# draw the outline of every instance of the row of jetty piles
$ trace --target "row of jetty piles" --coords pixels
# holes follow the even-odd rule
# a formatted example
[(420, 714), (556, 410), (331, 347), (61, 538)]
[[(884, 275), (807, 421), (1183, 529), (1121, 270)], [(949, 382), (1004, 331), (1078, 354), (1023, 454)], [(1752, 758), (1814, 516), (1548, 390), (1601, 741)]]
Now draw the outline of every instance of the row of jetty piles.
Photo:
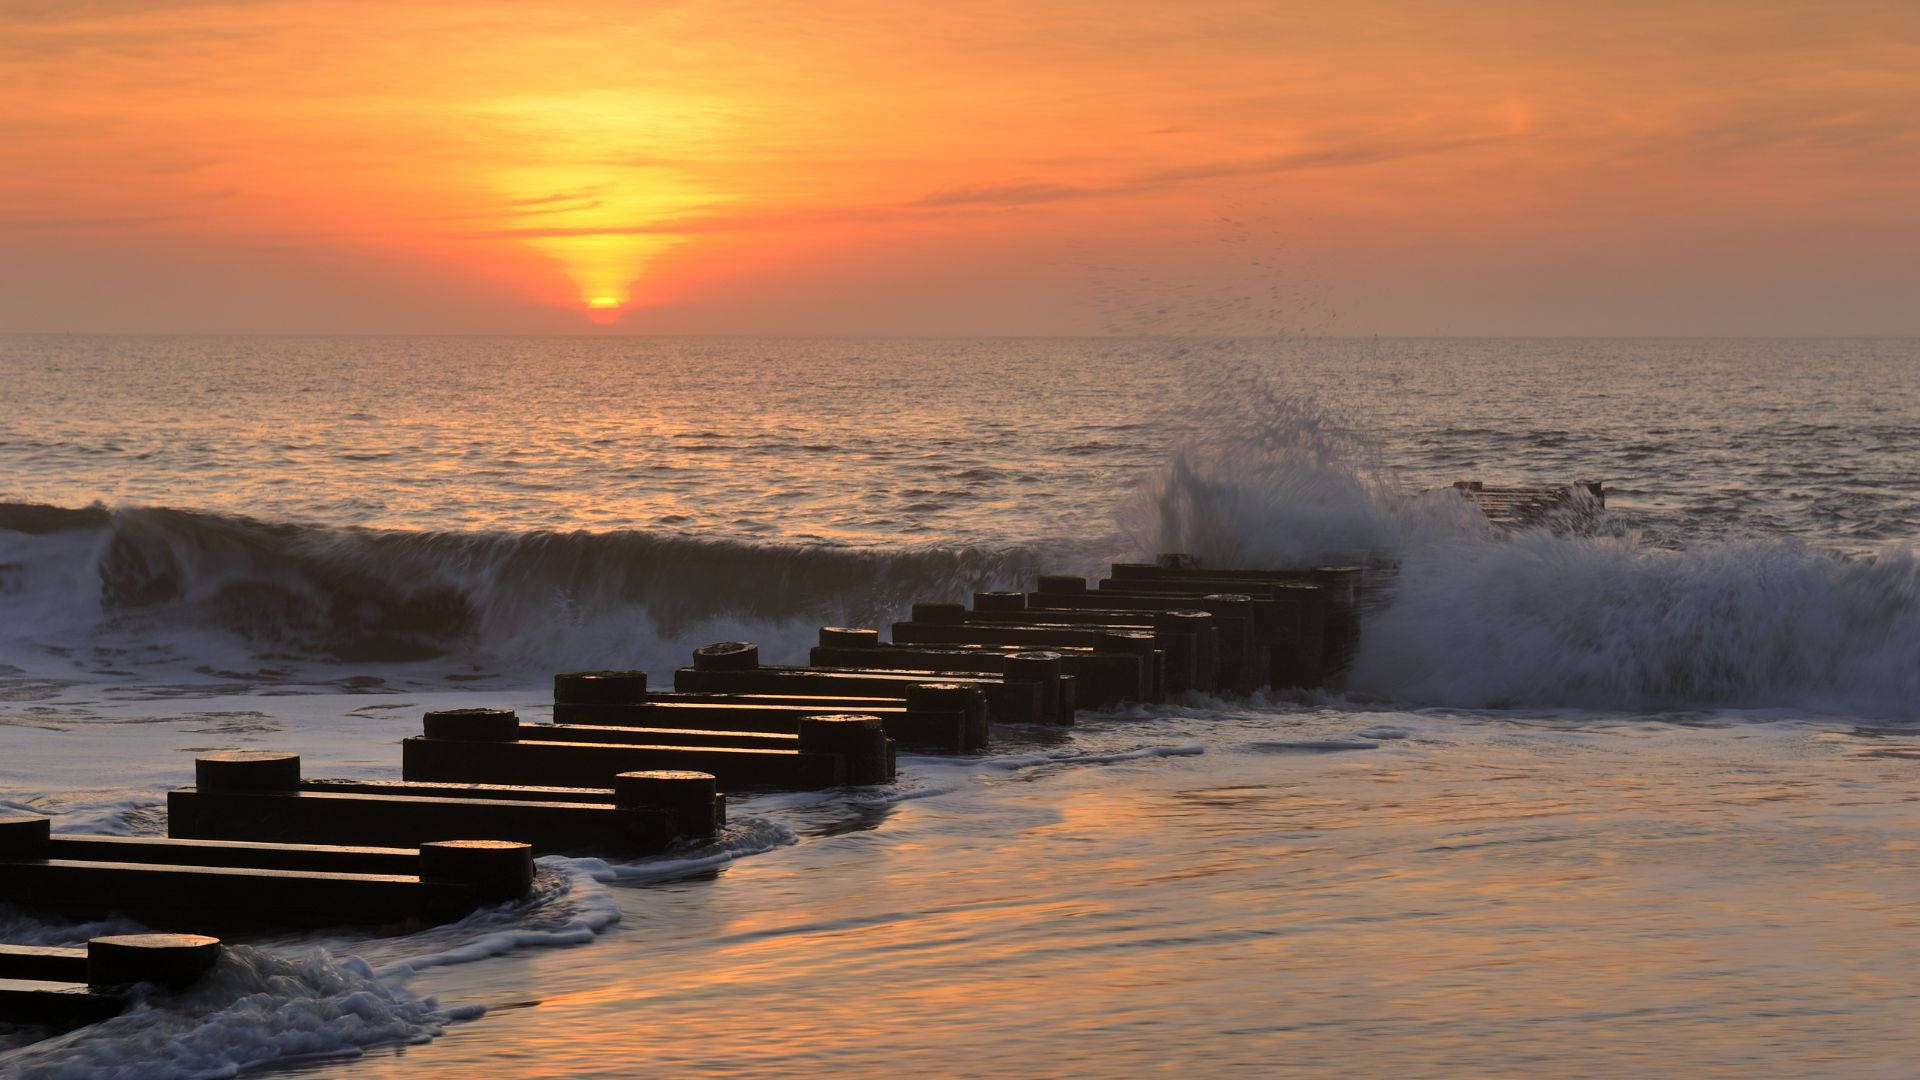
[(306, 779), (296, 753), (227, 749), (196, 758), (194, 784), (168, 793), (166, 837), (58, 834), (44, 816), (0, 816), (0, 902), (68, 917), (127, 916), (162, 932), (96, 938), (80, 948), (0, 944), (0, 1020), (64, 1029), (118, 1013), (142, 982), (181, 989), (215, 967), (223, 934), (356, 924), (406, 929), (459, 919), (480, 907), (527, 898), (534, 885), (536, 854), (561, 853), (633, 858), (712, 841), (724, 829), (728, 793), (875, 785), (895, 778), (896, 749), (971, 754), (988, 750), (996, 724), (1071, 725), (1077, 711), (1165, 701), (1193, 691), (1222, 695), (1322, 686), (1343, 672), (1356, 650), (1362, 607), (1387, 576), (1380, 567), (1332, 566), (1280, 571), (1211, 569), (1171, 554), (1152, 564), (1116, 564), (1103, 580), (1043, 575), (1032, 592), (975, 592), (972, 604), (920, 603), (884, 637), (874, 628), (823, 627), (806, 667), (761, 664), (755, 644), (731, 641), (698, 648), (667, 691), (652, 689), (644, 671), (573, 672), (555, 676), (552, 723), (524, 722), (511, 710), (479, 708), (426, 712), (420, 734), (403, 740), (399, 780)]

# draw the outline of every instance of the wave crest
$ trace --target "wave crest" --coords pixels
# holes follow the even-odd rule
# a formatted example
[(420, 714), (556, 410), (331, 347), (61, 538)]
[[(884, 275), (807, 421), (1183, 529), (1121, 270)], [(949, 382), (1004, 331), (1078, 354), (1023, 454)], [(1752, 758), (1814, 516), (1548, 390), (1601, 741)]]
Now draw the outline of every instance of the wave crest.
[(157, 620), (230, 632), (258, 646), (336, 662), (399, 662), (439, 658), (550, 657), (558, 663), (637, 662), (653, 638), (676, 638), (713, 624), (873, 623), (914, 602), (1022, 581), (1046, 568), (1036, 547), (881, 550), (745, 543), (642, 532), (436, 533), (293, 525), (165, 508), (71, 510), (13, 503), (0, 507), (1, 563), (0, 590), (38, 595), (41, 606), (70, 613), (90, 608), (100, 626)]

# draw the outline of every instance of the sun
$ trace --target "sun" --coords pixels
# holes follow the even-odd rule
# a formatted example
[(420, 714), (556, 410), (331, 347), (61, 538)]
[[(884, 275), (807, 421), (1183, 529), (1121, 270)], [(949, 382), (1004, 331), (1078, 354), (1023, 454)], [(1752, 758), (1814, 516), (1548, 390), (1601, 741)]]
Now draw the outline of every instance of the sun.
[(586, 305), (588, 317), (595, 323), (606, 324), (618, 319), (623, 303), (622, 299), (614, 296), (599, 295), (589, 298)]

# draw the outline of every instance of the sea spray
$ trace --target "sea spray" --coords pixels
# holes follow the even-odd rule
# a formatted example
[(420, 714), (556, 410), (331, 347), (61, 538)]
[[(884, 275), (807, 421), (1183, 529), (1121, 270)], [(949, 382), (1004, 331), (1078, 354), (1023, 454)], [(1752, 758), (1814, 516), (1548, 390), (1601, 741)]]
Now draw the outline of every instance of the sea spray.
[(1629, 537), (1580, 537), (1533, 530), (1500, 542), (1427, 542), (1405, 552), (1391, 604), (1367, 621), (1349, 686), (1414, 704), (1475, 707), (1546, 706), (1622, 709), (1789, 706), (1826, 712), (1920, 717), (1920, 562), (1909, 548), (1889, 547), (1873, 557), (1840, 557), (1784, 540), (1709, 543), (1676, 552)]
[(1299, 567), (1371, 557), (1393, 557), (1422, 533), (1483, 535), (1491, 531), (1485, 520), (1453, 492), (1408, 493), (1381, 460), (1379, 446), (1360, 427), (1309, 396), (1286, 392), (1258, 374), (1239, 370), (1229, 373), (1177, 415), (1181, 432), (1164, 467), (1149, 475), (1120, 505), (1118, 523), (1140, 559), (1171, 551), (1196, 555), (1204, 565), (1263, 569)]
[(1911, 548), (1893, 544), (1870, 556), (1841, 556), (1790, 539), (1706, 540), (1689, 546), (1638, 532), (1584, 501), (1563, 517), (1517, 533), (1497, 529), (1453, 490), (1407, 491), (1380, 462), (1378, 447), (1350, 422), (1257, 376), (1235, 371), (1189, 412), (1190, 432), (1123, 505), (1119, 518), (1141, 557), (1174, 550), (1199, 556), (1205, 565), (1275, 569), (1371, 558), (1389, 569), (1393, 585), (1367, 607), (1358, 657), (1342, 689), (1418, 706), (1644, 709), (1783, 706), (1880, 716), (1920, 716), (1920, 564)]

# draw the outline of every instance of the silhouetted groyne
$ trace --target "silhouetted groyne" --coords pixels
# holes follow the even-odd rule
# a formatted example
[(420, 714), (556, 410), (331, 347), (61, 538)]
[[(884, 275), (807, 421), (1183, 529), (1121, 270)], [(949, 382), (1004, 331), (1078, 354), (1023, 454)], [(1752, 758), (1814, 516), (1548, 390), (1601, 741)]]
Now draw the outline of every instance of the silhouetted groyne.
[[(507, 709), (476, 708), (427, 712), (419, 735), (403, 740), (398, 780), (307, 779), (295, 753), (221, 750), (195, 759), (195, 784), (168, 793), (167, 838), (60, 835), (43, 816), (0, 817), (0, 901), (84, 918), (123, 913), (154, 927), (205, 933), (359, 923), (408, 927), (459, 918), (483, 905), (516, 902), (532, 892), (535, 854), (558, 852), (634, 857), (713, 840), (725, 827), (728, 792), (875, 785), (895, 778), (896, 748), (973, 754), (989, 748), (994, 724), (1070, 725), (1080, 711), (1199, 693), (1230, 695), (1321, 687), (1337, 681), (1355, 656), (1365, 598), (1392, 570), (1349, 565), (1272, 570), (1209, 568), (1188, 555), (1164, 554), (1151, 564), (1115, 564), (1104, 579), (1041, 575), (1031, 591), (975, 592), (970, 603), (922, 602), (889, 628), (823, 627), (806, 666), (764, 665), (753, 642), (704, 645), (661, 691), (640, 671), (582, 671), (555, 676), (553, 723), (528, 723)], [(119, 985), (144, 980), (179, 986), (208, 969), (220, 945), (212, 936), (147, 935), (96, 940), (86, 950), (0, 945), (0, 1020), (70, 1026), (113, 1014), (125, 1001)], [(1500, 520), (1602, 498), (1589, 488), (1528, 490), (1461, 487)]]

